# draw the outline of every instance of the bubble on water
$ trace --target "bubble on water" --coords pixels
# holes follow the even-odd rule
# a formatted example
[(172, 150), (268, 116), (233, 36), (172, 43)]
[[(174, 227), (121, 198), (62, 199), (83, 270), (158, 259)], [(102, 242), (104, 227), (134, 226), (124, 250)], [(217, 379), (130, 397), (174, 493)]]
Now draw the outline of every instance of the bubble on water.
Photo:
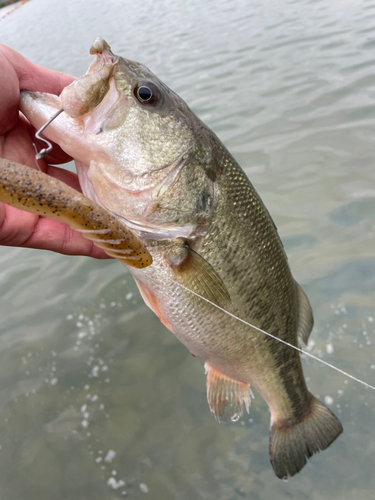
[(368, 320), (369, 322), (373, 322), (374, 321), (374, 317), (370, 316), (369, 315)]
[(332, 354), (334, 350), (333, 345), (330, 343), (326, 345), (326, 349), (327, 353)]
[(334, 404), (333, 403), (334, 401), (332, 397), (327, 395), (327, 396), (324, 397), (324, 402), (328, 405)]
[(130, 300), (133, 296), (133, 294), (134, 293), (130, 292), (126, 294), (125, 299), (128, 300)]
[(114, 307), (118, 304), (114, 301), (112, 301), (110, 304), (111, 307)]
[(99, 372), (100, 368), (98, 365), (95, 365), (92, 369), (91, 374), (93, 377), (97, 377), (99, 376)]
[(83, 326), (83, 323), (79, 321), (77, 323), (76, 321), (76, 325), (79, 329), (80, 328)]
[(315, 341), (311, 339), (309, 339), (306, 348), (307, 351), (311, 351), (314, 347), (315, 345)]
[(119, 480), (117, 481), (114, 477), (110, 477), (107, 481), (107, 485), (113, 489), (114, 490), (116, 490), (125, 485), (125, 481), (121, 480)]
[(116, 452), (113, 450), (109, 450), (106, 455), (104, 459), (105, 462), (110, 463), (113, 461), (116, 456)]
[(140, 483), (139, 486), (140, 491), (144, 493), (148, 493), (149, 491), (149, 490), (146, 484), (144, 483)]
[(87, 409), (87, 405), (85, 404), (83, 406), (82, 404), (80, 411), (82, 412), (80, 413), (85, 413)]
[(81, 339), (84, 338), (87, 334), (87, 332), (82, 331), (78, 333), (77, 336), (80, 340)]
[(117, 471), (116, 470), (112, 470), (111, 474), (114, 476), (118, 475), (117, 474)]
[(90, 423), (86, 420), (83, 420), (81, 423), (81, 424), (83, 428), (87, 428), (89, 424)]
[(90, 400), (92, 402), (94, 402), (98, 400), (98, 395), (93, 395)]
[(68, 314), (70, 315), (67, 315), (66, 319), (68, 320), (72, 320), (73, 319), (73, 315), (72, 314)]
[(84, 390), (89, 390), (90, 387), (87, 383), (84, 387)]
[(96, 463), (101, 463), (103, 459), (103, 458), (99, 456), (99, 458), (98, 456), (95, 460)]
[(50, 385), (56, 385), (58, 381), (59, 380), (55, 377), (53, 378), (51, 378), (50, 381)]

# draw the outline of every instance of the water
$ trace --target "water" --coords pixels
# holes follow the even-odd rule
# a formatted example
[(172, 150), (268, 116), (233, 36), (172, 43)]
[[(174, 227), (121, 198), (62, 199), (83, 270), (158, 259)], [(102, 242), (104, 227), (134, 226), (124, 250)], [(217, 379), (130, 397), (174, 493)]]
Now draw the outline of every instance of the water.
[[(217, 133), (245, 169), (274, 218), (284, 242), (295, 278), (302, 284), (313, 306), (316, 323), (310, 346), (311, 352), (374, 385), (375, 381), (375, 144), (375, 1), (244, 1), (131, 1), (31, 0), (0, 21), (0, 39), (38, 64), (81, 76), (93, 58), (87, 52), (97, 35), (106, 38), (116, 52), (146, 64), (189, 103), (195, 112)], [(59, 256), (40, 251), (0, 248), (0, 500), (37, 500), (148, 498), (162, 500), (319, 499), (365, 500), (373, 498), (375, 455), (374, 424), (375, 394), (310, 359), (303, 362), (310, 389), (337, 413), (344, 425), (344, 433), (329, 450), (313, 458), (299, 475), (285, 483), (276, 479), (267, 460), (269, 412), (259, 396), (253, 401), (250, 415), (231, 425), (218, 425), (210, 415), (206, 401), (204, 368), (159, 322), (143, 303), (130, 276), (120, 263)]]

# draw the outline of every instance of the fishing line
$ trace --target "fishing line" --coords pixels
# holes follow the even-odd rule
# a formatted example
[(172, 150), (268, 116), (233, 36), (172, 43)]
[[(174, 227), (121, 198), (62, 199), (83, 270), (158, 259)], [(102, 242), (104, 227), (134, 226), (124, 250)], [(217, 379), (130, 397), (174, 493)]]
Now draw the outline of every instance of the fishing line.
[(213, 302), (190, 289), (180, 283), (176, 281), (172, 281), (178, 284), (182, 288), (220, 310), (230, 316), (244, 324), (268, 336), (273, 339), (278, 341), (294, 349), (300, 353), (305, 355), (336, 371), (349, 378), (375, 391), (375, 386), (373, 386), (340, 369), (333, 365), (310, 353), (271, 334), (254, 325), (251, 324), (229, 312)]
[[(249, 323), (226, 310), (211, 301), (176, 281), (175, 281), (179, 286), (230, 316), (244, 324), (256, 330), (273, 339), (278, 341), (313, 359), (330, 368), (355, 381), (375, 391), (375, 387), (361, 380), (314, 355), (267, 332), (258, 327)], [(37, 139), (45, 144), (48, 148), (43, 149), (36, 155), (36, 159), (39, 160), (52, 150), (53, 146), (50, 142), (42, 138), (40, 135), (50, 123), (62, 113), (64, 109), (60, 109), (39, 129), (35, 135)], [(91, 230), (80, 230), (80, 232), (94, 232)], [(129, 251), (117, 251), (117, 253), (125, 253)], [(99, 230), (98, 234), (107, 230)], [(109, 240), (114, 244), (116, 240)], [(128, 257), (126, 258), (130, 259), (133, 257)], [(98, 240), (101, 242), (104, 240)]]

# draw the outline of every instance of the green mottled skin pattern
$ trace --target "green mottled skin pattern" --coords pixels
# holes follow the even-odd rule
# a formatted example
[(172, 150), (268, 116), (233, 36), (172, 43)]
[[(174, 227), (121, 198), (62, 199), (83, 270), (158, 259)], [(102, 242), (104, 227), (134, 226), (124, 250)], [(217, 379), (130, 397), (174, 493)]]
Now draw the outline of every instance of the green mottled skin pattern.
[[(261, 200), (241, 168), (216, 137), (208, 129), (214, 144), (218, 202), (205, 235), (197, 240), (189, 242), (211, 265), (222, 279), (232, 300), (224, 305), (228, 311), (248, 322), (292, 344), (297, 345), (298, 306), (295, 283), (291, 274), (283, 247), (274, 224)], [(142, 273), (131, 271), (140, 282), (144, 282), (154, 293), (175, 334), (190, 350), (194, 355), (203, 359), (228, 376), (240, 381), (248, 382), (259, 391), (267, 402), (274, 416), (281, 420), (300, 419), (308, 408), (310, 397), (304, 380), (298, 352), (237, 321), (206, 302), (172, 283), (173, 275), (165, 263), (170, 241), (149, 241), (147, 245), (155, 263)]]

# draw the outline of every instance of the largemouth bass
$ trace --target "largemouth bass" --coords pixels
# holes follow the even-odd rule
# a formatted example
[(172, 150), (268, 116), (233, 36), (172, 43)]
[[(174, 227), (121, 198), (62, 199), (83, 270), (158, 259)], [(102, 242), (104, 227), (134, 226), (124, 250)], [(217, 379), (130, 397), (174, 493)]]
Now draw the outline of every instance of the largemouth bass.
[[(45, 134), (76, 160), (77, 170), (83, 193), (113, 214), (136, 233), (152, 256), (153, 263), (145, 269), (129, 268), (146, 303), (160, 319), (187, 347), (193, 355), (205, 361), (208, 405), (219, 422), (236, 421), (250, 405), (250, 386), (260, 393), (269, 406), (271, 417), (269, 451), (271, 463), (277, 476), (283, 478), (298, 473), (313, 454), (328, 447), (342, 431), (341, 423), (329, 409), (308, 391), (303, 374), (299, 353), (282, 343), (261, 333), (257, 327), (296, 347), (300, 341), (307, 342), (313, 323), (312, 311), (307, 297), (293, 278), (276, 227), (256, 191), (240, 167), (214, 133), (200, 121), (183, 101), (142, 64), (114, 55), (105, 40), (98, 38), (90, 51), (96, 56), (87, 73), (64, 90), (60, 96), (23, 92), (21, 98), (21, 110), (35, 127), (40, 128), (60, 107), (65, 110), (46, 129)], [(239, 322), (235, 317), (241, 318), (254, 327)]]

